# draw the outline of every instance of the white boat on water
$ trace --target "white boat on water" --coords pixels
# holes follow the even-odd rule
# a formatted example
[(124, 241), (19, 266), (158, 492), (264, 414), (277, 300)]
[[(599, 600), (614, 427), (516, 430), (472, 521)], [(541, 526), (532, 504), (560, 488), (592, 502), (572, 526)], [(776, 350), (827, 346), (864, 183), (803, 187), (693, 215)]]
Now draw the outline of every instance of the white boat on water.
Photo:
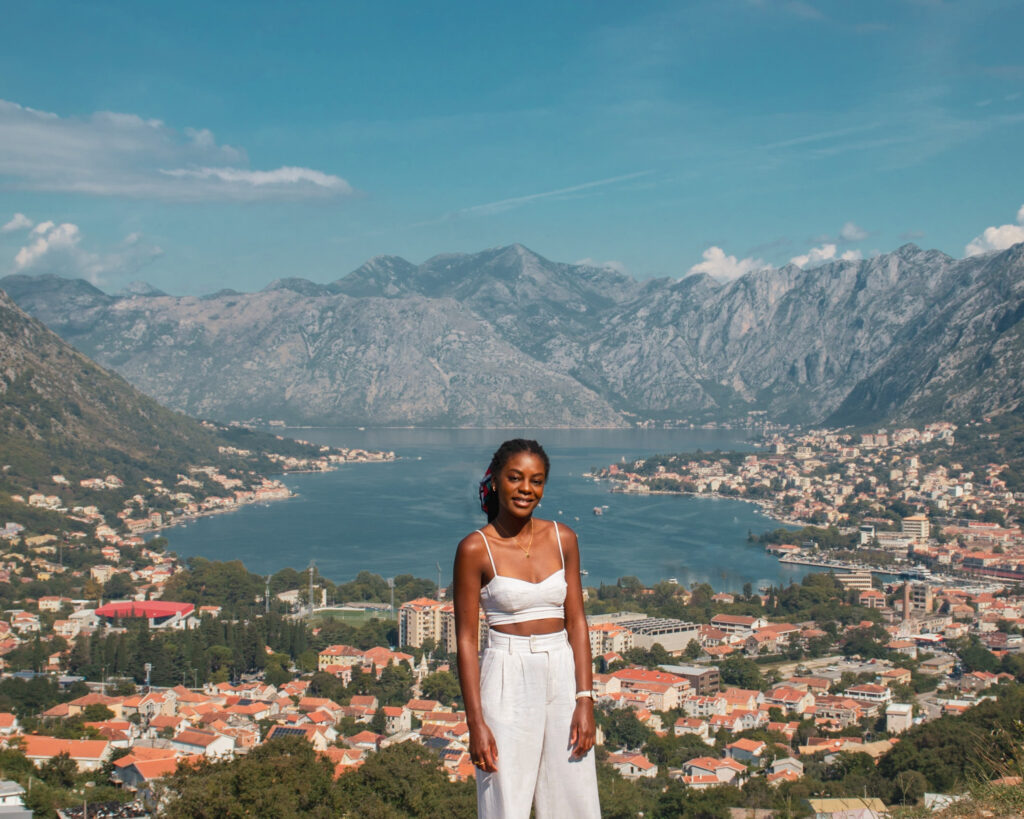
[(595, 516), (599, 516), (603, 515), (603, 511), (602, 507), (596, 505), (593, 509), (593, 513)]

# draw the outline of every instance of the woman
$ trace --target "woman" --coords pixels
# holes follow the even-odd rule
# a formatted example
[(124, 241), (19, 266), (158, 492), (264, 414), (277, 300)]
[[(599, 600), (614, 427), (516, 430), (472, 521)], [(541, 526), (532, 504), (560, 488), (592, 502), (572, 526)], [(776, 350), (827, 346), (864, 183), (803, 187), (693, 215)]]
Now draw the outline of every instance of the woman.
[[(480, 486), (481, 505), (489, 520), (486, 526), (464, 538), (458, 545), (454, 569), (454, 599), (459, 674), (470, 733), (470, 756), (477, 769), (478, 814), (487, 819), (527, 819), (533, 802), (538, 819), (600, 816), (593, 751), (595, 734), (589, 637), (583, 606), (578, 545), (575, 533), (567, 527), (532, 517), (542, 497), (549, 472), (549, 459), (537, 441), (514, 439), (500, 445)], [(489, 625), (487, 646), (480, 659), (478, 639), (481, 606)]]

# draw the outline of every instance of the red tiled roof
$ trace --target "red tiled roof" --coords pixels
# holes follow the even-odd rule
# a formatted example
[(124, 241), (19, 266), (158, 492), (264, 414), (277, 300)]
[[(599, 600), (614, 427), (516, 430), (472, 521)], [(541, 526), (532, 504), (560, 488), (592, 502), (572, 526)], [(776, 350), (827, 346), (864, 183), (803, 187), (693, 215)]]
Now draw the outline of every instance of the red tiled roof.
[(110, 744), (105, 740), (70, 740), (38, 735), (24, 735), (21, 739), (26, 757), (44, 758), (48, 759), (65, 752), (73, 759), (82, 759), (97, 760), (103, 757)]
[(133, 763), (135, 768), (143, 780), (148, 781), (165, 777), (174, 773), (177, 768), (179, 761), (185, 764), (194, 764), (201, 757), (193, 755), (188, 757), (176, 758), (165, 758), (145, 760), (139, 760)]
[(95, 610), (97, 616), (114, 618), (137, 617), (153, 618), (166, 617), (178, 614), (183, 616), (192, 613), (195, 609), (194, 604), (190, 603), (167, 601), (126, 601), (124, 602), (110, 603)]

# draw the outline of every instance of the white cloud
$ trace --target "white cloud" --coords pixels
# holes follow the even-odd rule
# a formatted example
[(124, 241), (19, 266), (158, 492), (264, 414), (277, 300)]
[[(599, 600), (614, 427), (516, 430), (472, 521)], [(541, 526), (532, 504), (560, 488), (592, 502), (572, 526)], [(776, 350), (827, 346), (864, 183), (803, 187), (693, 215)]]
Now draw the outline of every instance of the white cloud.
[(997, 227), (993, 226), (986, 228), (982, 234), (976, 237), (965, 246), (965, 256), (973, 256), (1006, 249), (1016, 244), (1024, 241), (1024, 205), (1022, 205), (1016, 216), (1018, 224), (1006, 224)]
[(67, 253), (74, 249), (80, 238), (78, 226), (70, 223), (63, 223), (57, 227), (53, 222), (48, 221), (40, 224), (31, 233), (36, 238), (19, 250), (15, 258), (15, 269), (19, 272), (31, 267), (49, 253)]
[(11, 220), (9, 221), (0, 228), (0, 232), (4, 233), (31, 228), (34, 223), (23, 214), (19, 212), (14, 214)]
[(353, 195), (353, 188), (341, 177), (309, 168), (286, 166), (270, 170), (250, 170), (244, 149), (219, 144), (209, 129), (187, 128), (179, 132), (157, 119), (145, 119), (133, 114), (99, 111), (86, 118), (65, 117), (0, 100), (0, 177), (8, 177), (13, 185), (24, 189), (187, 201), (215, 199), (242, 201)]
[(30, 241), (17, 252), (14, 259), (14, 271), (21, 273), (54, 273), (67, 276), (85, 278), (97, 285), (110, 275), (120, 276), (132, 274), (163, 253), (159, 247), (143, 242), (140, 233), (131, 233), (112, 250), (102, 253), (92, 252), (81, 247), (82, 235), (77, 225), (70, 223), (62, 223), (58, 225), (50, 220), (36, 226), (30, 234)]
[(835, 243), (828, 242), (818, 247), (811, 248), (807, 253), (796, 256), (790, 259), (790, 263), (802, 268), (818, 265), (831, 260), (856, 261), (862, 259), (861, 251), (853, 249), (846, 250), (837, 256), (837, 247)]
[(705, 273), (719, 280), (730, 281), (738, 278), (749, 272), (769, 267), (762, 259), (746, 258), (738, 260), (735, 256), (727, 255), (720, 247), (712, 246), (703, 251), (703, 261), (692, 266), (688, 271), (688, 275), (700, 273)]
[(573, 264), (580, 266), (586, 266), (611, 270), (621, 274), (629, 274), (628, 268), (620, 261), (612, 260), (601, 262), (588, 257), (577, 261)]
[(866, 238), (870, 235), (862, 228), (851, 221), (847, 221), (840, 230), (840, 237), (843, 241), (850, 242), (861, 241)]
[(837, 249), (835, 243), (825, 243), (820, 247), (812, 248), (805, 254), (799, 255), (790, 259), (790, 263), (802, 268), (811, 265), (816, 265), (835, 258)]

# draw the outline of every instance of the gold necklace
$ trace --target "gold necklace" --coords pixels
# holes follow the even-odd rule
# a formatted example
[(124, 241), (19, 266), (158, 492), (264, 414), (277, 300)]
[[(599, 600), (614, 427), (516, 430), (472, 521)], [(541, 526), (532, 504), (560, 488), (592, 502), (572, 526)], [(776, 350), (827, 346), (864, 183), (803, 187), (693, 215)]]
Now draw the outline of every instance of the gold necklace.
[[(534, 532), (534, 520), (532, 517), (530, 522), (531, 526), (530, 536), (528, 545), (524, 548), (519, 541), (519, 537), (509, 538), (502, 535), (503, 538), (507, 540), (511, 539), (524, 554), (528, 559), (531, 555)], [(497, 531), (497, 527), (493, 528)]]
[(534, 530), (534, 520), (531, 516), (531, 530), (529, 543), (527, 548), (523, 549), (520, 543), (519, 545), (517, 538), (517, 545), (524, 553), (527, 558), (530, 558), (530, 553), (532, 549)]

